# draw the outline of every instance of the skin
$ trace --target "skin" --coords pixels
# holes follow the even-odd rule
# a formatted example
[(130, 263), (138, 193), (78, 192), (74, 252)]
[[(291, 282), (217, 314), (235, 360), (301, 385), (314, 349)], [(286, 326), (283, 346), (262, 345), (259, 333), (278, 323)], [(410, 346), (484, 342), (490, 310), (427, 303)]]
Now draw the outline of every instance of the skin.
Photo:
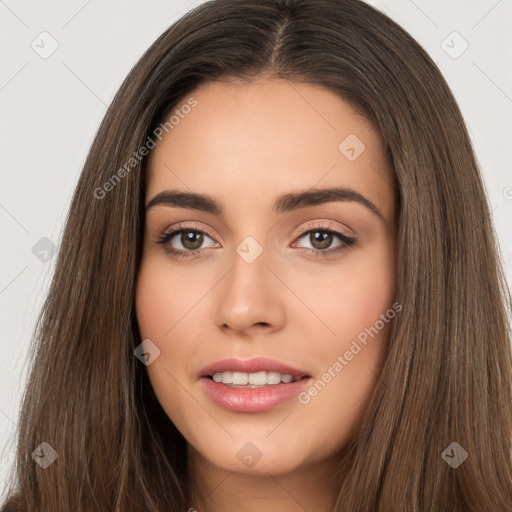
[[(199, 385), (200, 370), (206, 365), (229, 356), (245, 359), (258, 355), (278, 359), (319, 379), (350, 346), (354, 339), (395, 303), (395, 188), (381, 138), (371, 124), (334, 93), (324, 87), (262, 77), (254, 82), (208, 83), (193, 92), (197, 104), (152, 150), (148, 164), (146, 203), (165, 188), (207, 194), (221, 202), (226, 212), (222, 217), (196, 210), (159, 205), (147, 211), (142, 260), (137, 283), (136, 310), (142, 339), (151, 339), (161, 353), (147, 368), (151, 383), (164, 410), (186, 439), (193, 495), (190, 506), (202, 511), (279, 511), (329, 510), (340, 486), (333, 479), (339, 452), (353, 436), (373, 390), (388, 349), (389, 321), (306, 406), (294, 398), (264, 413), (228, 412), (212, 402)], [(271, 205), (280, 194), (338, 186), (350, 187), (374, 203), (382, 212), (383, 220), (362, 204), (352, 201), (331, 202), (284, 213), (272, 212)], [(192, 223), (210, 234), (204, 235), (201, 254), (188, 258), (172, 257), (156, 240), (181, 222)], [(314, 257), (313, 252), (344, 244), (336, 235), (323, 246), (308, 234), (297, 232), (303, 225), (324, 233), (326, 226), (355, 238), (356, 244), (330, 256)], [(264, 251), (249, 265), (235, 250), (247, 236), (252, 236)], [(365, 150), (352, 162), (337, 147), (351, 133), (365, 143)], [(261, 452), (261, 459), (251, 467), (245, 466), (236, 455), (250, 441)], [(179, 236), (173, 236), (173, 248), (189, 251), (196, 247)]]

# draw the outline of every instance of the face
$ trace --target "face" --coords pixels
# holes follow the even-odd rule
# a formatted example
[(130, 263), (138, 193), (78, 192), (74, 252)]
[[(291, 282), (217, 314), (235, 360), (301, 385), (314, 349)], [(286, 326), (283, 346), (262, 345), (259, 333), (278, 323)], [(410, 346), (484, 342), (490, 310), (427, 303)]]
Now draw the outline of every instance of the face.
[(189, 452), (206, 464), (232, 472), (282, 474), (332, 458), (354, 434), (372, 392), (385, 356), (394, 309), (395, 267), (394, 186), (381, 138), (371, 125), (337, 95), (320, 86), (264, 78), (252, 83), (211, 83), (197, 89), (179, 105), (171, 126), (150, 154), (147, 173), (145, 230), (142, 260), (137, 284), (136, 309), (141, 336), (150, 353), (158, 354), (146, 368), (160, 404), (188, 442)]

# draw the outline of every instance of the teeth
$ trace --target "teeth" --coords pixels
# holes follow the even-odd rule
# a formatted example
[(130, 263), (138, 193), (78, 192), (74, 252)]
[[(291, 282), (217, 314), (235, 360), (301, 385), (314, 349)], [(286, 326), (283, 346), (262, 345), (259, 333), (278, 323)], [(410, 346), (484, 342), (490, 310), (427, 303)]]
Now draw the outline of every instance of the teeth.
[(233, 372), (232, 377), (232, 383), (236, 385), (244, 385), (248, 384), (249, 379), (249, 375), (245, 373), (237, 372)]
[(295, 381), (291, 374), (281, 374), (277, 372), (270, 372), (262, 371), (254, 373), (232, 372), (227, 371), (213, 374), (212, 378), (216, 382), (234, 386), (234, 387), (238, 386), (257, 387), (269, 385), (276, 385), (282, 383), (288, 383)]
[(267, 384), (267, 372), (263, 371), (260, 372), (248, 374), (249, 384), (254, 385), (258, 385), (262, 386), (266, 384)]

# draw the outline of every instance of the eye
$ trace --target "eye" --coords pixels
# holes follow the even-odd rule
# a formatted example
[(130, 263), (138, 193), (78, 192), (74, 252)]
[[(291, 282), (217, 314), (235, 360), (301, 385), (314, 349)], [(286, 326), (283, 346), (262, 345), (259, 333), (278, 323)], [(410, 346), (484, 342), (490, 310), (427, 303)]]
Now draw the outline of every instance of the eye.
[[(315, 256), (327, 256), (347, 249), (355, 245), (356, 241), (353, 237), (350, 237), (338, 230), (334, 229), (330, 226), (322, 225), (318, 225), (312, 228), (308, 225), (300, 229), (301, 236), (298, 239), (305, 239), (310, 245), (310, 247), (304, 247)], [(336, 238), (341, 241), (336, 246), (331, 247)], [(305, 246), (299, 245), (300, 248)]]
[[(205, 247), (201, 247), (207, 238), (213, 242), (212, 238), (204, 231), (194, 226), (190, 227), (179, 225), (176, 229), (159, 236), (157, 243), (164, 245), (164, 247), (167, 253), (180, 257), (188, 257), (193, 256), (201, 252)], [(213, 245), (207, 246), (212, 247)]]

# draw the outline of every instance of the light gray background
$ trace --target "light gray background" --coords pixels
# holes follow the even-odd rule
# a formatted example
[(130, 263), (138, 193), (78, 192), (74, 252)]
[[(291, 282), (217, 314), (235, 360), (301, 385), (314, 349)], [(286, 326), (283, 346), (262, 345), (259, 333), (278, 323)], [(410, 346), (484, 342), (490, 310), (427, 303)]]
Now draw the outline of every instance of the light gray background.
[[(107, 107), (124, 78), (140, 56), (168, 26), (200, 1), (124, 0), (35, 1), (0, 0), (0, 103), (1, 157), (0, 220), (2, 240), (2, 258), (0, 268), (0, 456), (0, 482), (4, 483), (7, 468), (13, 461), (15, 423), (27, 373), (28, 346), (35, 320), (50, 281), (55, 258), (43, 263), (31, 250), (42, 237), (48, 237), (57, 247), (72, 193), (91, 142)], [(412, 34), (435, 60), (454, 92), (467, 123), (485, 180), (508, 278), (512, 283), (512, 169), (512, 0), (385, 0), (369, 2), (385, 12)], [(32, 44), (41, 52), (52, 47), (50, 36), (39, 36), (46, 30), (58, 44), (57, 50), (45, 60), (32, 48)], [(459, 55), (465, 44), (469, 45), (466, 51)]]

